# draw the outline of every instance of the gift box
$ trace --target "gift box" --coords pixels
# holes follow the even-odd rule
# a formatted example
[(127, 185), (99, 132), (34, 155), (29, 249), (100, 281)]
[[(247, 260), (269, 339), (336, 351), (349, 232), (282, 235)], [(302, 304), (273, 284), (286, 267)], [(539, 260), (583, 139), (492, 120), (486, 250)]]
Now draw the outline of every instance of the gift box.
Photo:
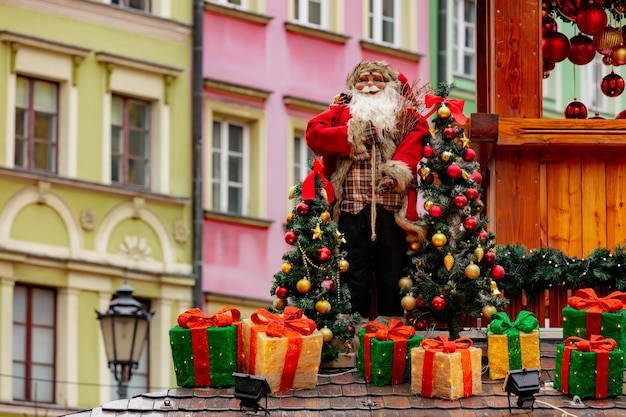
[(316, 329), (316, 322), (304, 316), (302, 310), (288, 305), (281, 314), (273, 314), (264, 309), (260, 309), (253, 313), (250, 318), (242, 320), (242, 339), (243, 343), (242, 372), (265, 377), (272, 392), (276, 392), (291, 389), (310, 389), (316, 386), (323, 342), (323, 337), (320, 331)]
[(592, 288), (577, 290), (574, 296), (568, 298), (568, 305), (562, 311), (563, 340), (573, 336), (589, 340), (591, 335), (598, 335), (615, 340), (620, 350), (626, 351), (626, 313), (621, 298), (625, 293), (616, 291), (605, 297), (598, 297)]
[(397, 319), (391, 319), (389, 327), (373, 321), (368, 323), (365, 328), (358, 331), (359, 343), (356, 366), (358, 374), (378, 386), (397, 384), (410, 379), (410, 352), (411, 348), (420, 346), (423, 338), (415, 334), (415, 329), (411, 326), (402, 325), (402, 321)]
[(491, 380), (504, 379), (509, 370), (536, 368), (540, 371), (540, 355), (539, 328), (538, 321), (533, 313), (525, 310), (519, 313), (515, 322), (511, 322), (506, 313), (500, 312), (493, 314), (487, 331), (487, 352), (489, 368), (489, 376)]
[(554, 388), (561, 391), (565, 394), (582, 398), (604, 398), (622, 395), (623, 387), (623, 370), (624, 352), (617, 347), (615, 340), (597, 335), (591, 335), (591, 341), (577, 337), (569, 337), (561, 344), (557, 344), (555, 363)]
[(225, 307), (212, 316), (205, 315), (200, 309), (196, 308), (186, 311), (178, 316), (178, 325), (169, 331), (170, 344), (177, 384), (181, 387), (229, 387), (234, 385), (233, 373), (238, 371), (241, 348), (241, 334), (240, 311), (230, 307)]
[(411, 392), (427, 397), (437, 397), (449, 399), (456, 399), (470, 396), (482, 392), (481, 370), (482, 366), (482, 350), (472, 346), (473, 341), (465, 336), (451, 342), (446, 335), (441, 335), (434, 339), (425, 339), (420, 347), (411, 349), (411, 361), (412, 365), (411, 382)]

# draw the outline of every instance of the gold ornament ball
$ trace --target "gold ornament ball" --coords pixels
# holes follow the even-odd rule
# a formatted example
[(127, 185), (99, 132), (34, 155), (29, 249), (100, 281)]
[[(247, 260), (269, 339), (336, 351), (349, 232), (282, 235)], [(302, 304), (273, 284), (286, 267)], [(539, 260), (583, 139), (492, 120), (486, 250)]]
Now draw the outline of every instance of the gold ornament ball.
[(418, 251), (419, 253), (422, 248), (422, 243), (417, 241), (413, 241), (415, 242), (411, 242), (409, 245), (410, 250), (417, 253)]
[(322, 314), (326, 314), (330, 312), (331, 308), (331, 303), (326, 300), (322, 299), (322, 300), (317, 301), (315, 305), (315, 309), (318, 313)]
[(451, 111), (449, 107), (447, 105), (443, 104), (442, 104), (437, 111), (438, 116), (443, 119), (447, 119), (451, 115)]
[(284, 262), (281, 267), (281, 271), (285, 274), (289, 274), (292, 270), (293, 269), (293, 265), (289, 262)]
[(294, 185), (295, 186), (291, 186), (288, 193), (288, 197), (290, 200), (294, 198), (295, 196), (296, 190), (296, 186)]
[(452, 156), (453, 155), (452, 152), (448, 151), (445, 151), (441, 153), (440, 157), (442, 161), (447, 162)]
[(308, 279), (304, 278), (299, 280), (296, 284), (296, 288), (299, 293), (304, 294), (310, 291), (311, 287), (311, 283)]
[(401, 305), (405, 311), (411, 311), (415, 309), (416, 305), (416, 299), (412, 295), (408, 294), (403, 297), (401, 301)]
[(286, 305), (286, 301), (284, 299), (278, 298), (274, 298), (273, 301), (273, 307), (277, 310), (282, 310), (284, 309)]
[(286, 216), (286, 222), (289, 223), (293, 222), (294, 216), (294, 214), (292, 213), (288, 213)]
[(430, 210), (430, 209), (434, 204), (435, 203), (431, 200), (426, 200), (423, 206), (426, 211)]
[(332, 340), (334, 335), (333, 334), (332, 330), (325, 326), (319, 330), (323, 337), (323, 341), (326, 343), (328, 343)]
[(330, 219), (331, 216), (329, 212), (327, 211), (323, 211), (320, 216), (322, 221), (322, 222), (327, 223)]
[(480, 269), (477, 265), (472, 262), (470, 264), (466, 266), (465, 271), (465, 275), (470, 279), (475, 279), (479, 277), (480, 275)]
[(439, 231), (433, 235), (431, 239), (432, 244), (436, 247), (439, 248), (444, 246), (447, 242), (447, 238), (444, 234)]
[(349, 263), (348, 261), (344, 259), (340, 259), (338, 262), (338, 267), (340, 271), (340, 272), (344, 272), (348, 271), (349, 267)]
[(490, 319), (492, 315), (496, 313), (497, 311), (496, 307), (495, 307), (491, 305), (485, 305), (482, 310), (482, 315), (489, 319)]
[(404, 288), (408, 288), (412, 287), (413, 283), (412, 279), (406, 275), (399, 280), (398, 284), (401, 289)]

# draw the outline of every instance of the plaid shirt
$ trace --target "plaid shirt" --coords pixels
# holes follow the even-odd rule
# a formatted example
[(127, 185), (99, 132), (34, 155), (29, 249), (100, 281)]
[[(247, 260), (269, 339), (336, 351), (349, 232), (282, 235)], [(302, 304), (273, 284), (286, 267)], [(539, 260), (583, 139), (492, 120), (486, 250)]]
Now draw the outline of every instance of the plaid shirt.
[[(364, 207), (371, 204), (372, 200), (372, 192), (377, 192), (377, 190), (372, 191), (371, 180), (371, 147), (368, 151), (369, 157), (366, 159), (353, 162), (343, 184), (343, 199), (340, 206), (341, 211), (345, 211), (352, 214), (356, 214), (361, 211)], [(401, 196), (397, 193), (393, 192), (389, 192), (382, 195), (376, 195), (376, 201), (377, 205), (389, 210), (399, 209), (401, 205)], [(380, 152), (376, 152), (377, 166), (380, 166), (383, 162)], [(376, 184), (380, 183), (380, 175), (376, 174)]]

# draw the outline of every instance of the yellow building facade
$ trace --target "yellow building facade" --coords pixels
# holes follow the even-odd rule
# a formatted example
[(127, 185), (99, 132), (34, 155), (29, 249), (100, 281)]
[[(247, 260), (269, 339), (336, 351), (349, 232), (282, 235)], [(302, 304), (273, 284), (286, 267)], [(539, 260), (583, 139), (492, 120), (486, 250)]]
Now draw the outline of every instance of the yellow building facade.
[(191, 81), (192, 0), (0, 0), (0, 401), (0, 415), (58, 415), (116, 400), (116, 382), (109, 370), (96, 311), (106, 311), (117, 289), (126, 282), (134, 289), (133, 295), (153, 314), (139, 369), (133, 372), (129, 394), (161, 390), (175, 385), (168, 334), (179, 313), (191, 307), (194, 282), (192, 254)]

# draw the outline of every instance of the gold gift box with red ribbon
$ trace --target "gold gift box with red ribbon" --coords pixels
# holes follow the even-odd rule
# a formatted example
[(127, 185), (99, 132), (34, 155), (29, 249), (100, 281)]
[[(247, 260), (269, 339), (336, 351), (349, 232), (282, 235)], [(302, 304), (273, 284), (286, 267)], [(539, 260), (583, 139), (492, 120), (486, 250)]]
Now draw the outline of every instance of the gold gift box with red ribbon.
[(281, 314), (273, 314), (264, 309), (260, 309), (254, 312), (250, 318), (242, 320), (242, 340), (243, 344), (242, 363), (241, 372), (265, 377), (272, 392), (276, 392), (291, 389), (310, 389), (315, 387), (317, 383), (317, 378), (321, 357), (323, 338), (314, 321), (304, 316), (302, 310), (288, 305)]
[(171, 329), (169, 333), (170, 343), (177, 385), (183, 387), (229, 387), (234, 385), (233, 373), (238, 371), (241, 351), (241, 330), (240, 313), (236, 308), (226, 307), (211, 316), (205, 315), (200, 309), (196, 308), (186, 311), (178, 316), (178, 326)]
[(472, 346), (473, 342), (470, 338), (464, 337), (451, 341), (443, 334), (434, 339), (425, 339), (421, 346), (411, 350), (411, 392), (430, 398), (435, 397), (453, 399), (468, 397), (482, 392), (481, 370), (482, 364), (482, 350)]

